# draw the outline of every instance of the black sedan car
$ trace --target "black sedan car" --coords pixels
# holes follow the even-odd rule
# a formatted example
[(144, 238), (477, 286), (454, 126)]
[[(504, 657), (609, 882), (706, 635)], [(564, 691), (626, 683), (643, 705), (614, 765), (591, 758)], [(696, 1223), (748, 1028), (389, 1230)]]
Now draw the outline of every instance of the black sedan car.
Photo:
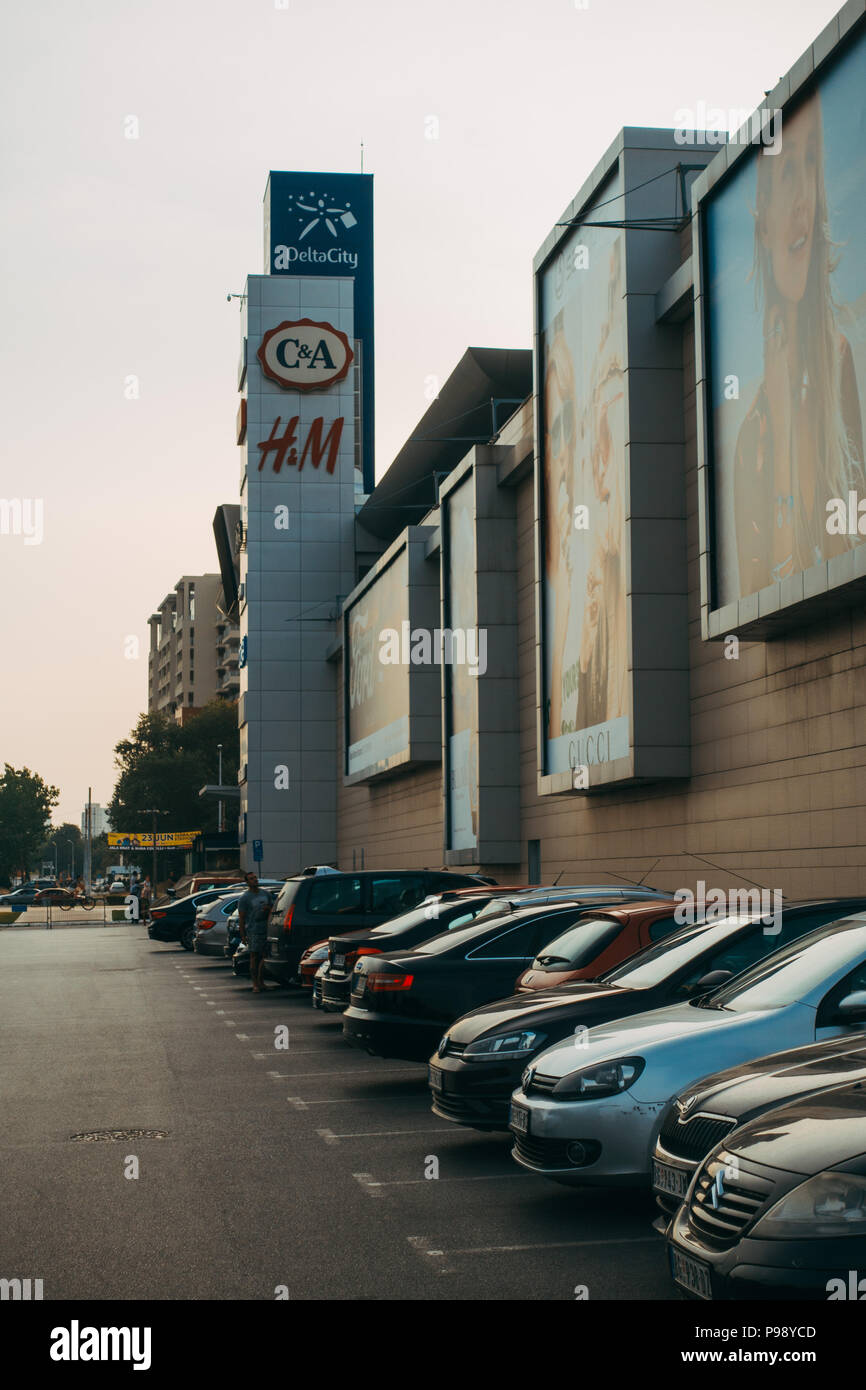
[[(586, 889), (586, 896), (552, 901), (527, 906), (519, 899), (492, 900), (473, 923), (437, 936), (410, 951), (361, 956), (355, 963), (351, 979), (350, 1004), (343, 1015), (343, 1036), (354, 1045), (376, 1055), (424, 1061), (446, 1026), (458, 1015), (502, 995), (545, 946), (584, 913), (589, 905), (599, 906), (599, 888)], [(616, 901), (621, 901), (621, 890), (614, 890)]]
[(581, 1030), (700, 996), (806, 932), (866, 908), (865, 898), (844, 898), (784, 906), (778, 932), (769, 930), (756, 914), (742, 914), (679, 929), (593, 981), (563, 985), (554, 990), (517, 995), (492, 1002), (461, 1017), (447, 1029), (429, 1063), (434, 1113), (443, 1118), (481, 1130), (507, 1130), (510, 1098), (527, 1064), (538, 1052)]
[(774, 1109), (734, 1131), (702, 1164), (668, 1232), (668, 1253), (673, 1280), (687, 1296), (702, 1299), (767, 1299), (862, 1300), (866, 1292), (866, 1088), (861, 1081)]
[(653, 1160), (653, 1185), (658, 1205), (667, 1218), (676, 1214), (699, 1164), (735, 1127), (755, 1119), (780, 1105), (789, 1104), (844, 1084), (866, 1080), (866, 1032), (826, 1040), (780, 1052), (710, 1075), (671, 1102), (663, 1114)]
[(403, 914), (380, 926), (334, 936), (329, 938), (327, 965), (318, 975), (321, 985), (321, 1009), (331, 1012), (342, 1011), (349, 1005), (350, 984), (354, 965), (361, 955), (375, 955), (411, 949), (429, 939), (462, 924), (471, 922), (490, 902), (493, 888), (453, 891), (435, 896), (412, 911)]

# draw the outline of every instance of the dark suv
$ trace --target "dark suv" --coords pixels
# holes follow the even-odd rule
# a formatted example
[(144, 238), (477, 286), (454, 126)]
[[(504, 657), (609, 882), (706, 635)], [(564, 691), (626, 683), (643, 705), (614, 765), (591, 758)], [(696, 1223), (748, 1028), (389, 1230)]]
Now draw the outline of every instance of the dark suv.
[(492, 882), (480, 875), (451, 873), (441, 870), (368, 870), (345, 872), (319, 870), (287, 878), (276, 898), (268, 921), (268, 952), (265, 965), (265, 974), (286, 984), (296, 979), (300, 957), (308, 946), (334, 934), (375, 927), (417, 906), (429, 896), (453, 888), (469, 887)]

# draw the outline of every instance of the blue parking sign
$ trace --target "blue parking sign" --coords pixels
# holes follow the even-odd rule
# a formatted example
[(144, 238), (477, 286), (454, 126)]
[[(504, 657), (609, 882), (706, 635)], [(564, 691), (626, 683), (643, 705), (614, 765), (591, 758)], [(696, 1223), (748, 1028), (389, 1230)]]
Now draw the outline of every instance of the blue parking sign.
[(255, 839), (253, 842), (253, 857), (255, 862), (261, 862), (263, 858), (263, 842), (259, 839)]

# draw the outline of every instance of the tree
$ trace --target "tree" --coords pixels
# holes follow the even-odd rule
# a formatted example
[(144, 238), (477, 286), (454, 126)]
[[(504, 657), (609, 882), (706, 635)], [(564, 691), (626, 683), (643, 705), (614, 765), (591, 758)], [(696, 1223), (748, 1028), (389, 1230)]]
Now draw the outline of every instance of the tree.
[(141, 715), (130, 736), (115, 747), (115, 759), (120, 772), (108, 810), (111, 825), (121, 832), (151, 832), (153, 823), (152, 808), (158, 809), (157, 830), (217, 830), (217, 798), (199, 798), (199, 789), (207, 783), (217, 783), (219, 763), (218, 744), (222, 744), (223, 784), (236, 784), (239, 761), (239, 735), (236, 703), (214, 700), (182, 726), (167, 715), (153, 712)]
[(0, 782), (0, 881), (7, 883), (16, 872), (25, 875), (33, 857), (45, 840), (50, 824), (50, 816), (59, 799), (59, 789), (45, 783), (42, 777), (26, 768), (16, 769), (6, 762)]
[(50, 860), (57, 863), (58, 874), (68, 875), (72, 872), (73, 854), (76, 874), (80, 874), (83, 863), (83, 842), (81, 832), (78, 826), (67, 822), (49, 830), (47, 838), (31, 860), (31, 869), (38, 860), (39, 865)]

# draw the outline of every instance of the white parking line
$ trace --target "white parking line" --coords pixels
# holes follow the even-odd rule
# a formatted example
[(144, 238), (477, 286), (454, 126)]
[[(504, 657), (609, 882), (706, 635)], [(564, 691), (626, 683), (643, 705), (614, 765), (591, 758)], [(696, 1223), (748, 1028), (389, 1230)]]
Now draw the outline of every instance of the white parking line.
[(440, 1275), (455, 1274), (457, 1270), (448, 1262), (453, 1257), (566, 1249), (658, 1242), (660, 1236), (651, 1236), (628, 1238), (611, 1238), (595, 1240), (547, 1242), (481, 1247), (467, 1247), (446, 1250), (430, 1246), (429, 1237), (407, 1236), (407, 1242), (425, 1260), (442, 1261), (433, 1267), (435, 1272)]
[(431, 1258), (443, 1260), (443, 1263), (436, 1267), (435, 1272), (440, 1275), (456, 1273), (452, 1266), (448, 1265), (446, 1254), (443, 1250), (428, 1248), (428, 1238), (424, 1237), (408, 1236), (406, 1241), (426, 1260)]
[(352, 1175), (367, 1193), (372, 1197), (377, 1197), (382, 1195), (378, 1189), (382, 1186), (376, 1183), (372, 1180), (372, 1175), (365, 1173), (353, 1173)]
[[(288, 1102), (298, 1109), (304, 1109), (314, 1105), (368, 1104), (370, 1100), (385, 1099), (380, 1097), (355, 1097), (335, 1099), (331, 1097), (319, 1099), (309, 1099), (293, 1096), (287, 1096)], [(408, 1106), (419, 1101), (426, 1104), (426, 1098), (420, 1097), (416, 1099), (404, 1098), (401, 1102), (401, 1106), (404, 1110)]]
[(533, 1174), (523, 1171), (513, 1173), (432, 1179), (425, 1178), (406, 1180), (392, 1180), (376, 1181), (371, 1179), (369, 1185), (376, 1187), (384, 1187), (408, 1185), (424, 1185), (433, 1188), (444, 1183), (455, 1183), (487, 1181), (519, 1179), (531, 1177)]
[(658, 1235), (639, 1237), (603, 1238), (592, 1240), (566, 1241), (480, 1247), (456, 1248), (449, 1251), (450, 1255), (479, 1255), (495, 1253), (515, 1253), (538, 1250), (573, 1248), (644, 1243), (658, 1244), (662, 1237)]
[(400, 1135), (425, 1134), (451, 1132), (451, 1127), (446, 1128), (434, 1127), (419, 1129), (410, 1129), (391, 1131), (359, 1132), (337, 1134), (327, 1128), (317, 1129), (317, 1133), (329, 1144), (333, 1144), (345, 1139), (351, 1139), (361, 1137), (387, 1137)]
[[(306, 1049), (297, 1049), (291, 1048), (280, 1049), (294, 1056), (318, 1053), (325, 1053), (345, 1058), (345, 1053), (342, 1048), (327, 1047)], [(256, 1035), (248, 1035), (244, 1033), (235, 1034), (240, 1040), (261, 1042), (263, 1041), (274, 1042), (274, 1034)]]
[(318, 1077), (328, 1077), (346, 1075), (352, 1076), (370, 1074), (384, 1075), (391, 1073), (406, 1074), (406, 1068), (361, 1068), (349, 1070), (321, 1070), (311, 1073), (282, 1074), (273, 1072), (267, 1074), (279, 1079), (306, 1079)]

